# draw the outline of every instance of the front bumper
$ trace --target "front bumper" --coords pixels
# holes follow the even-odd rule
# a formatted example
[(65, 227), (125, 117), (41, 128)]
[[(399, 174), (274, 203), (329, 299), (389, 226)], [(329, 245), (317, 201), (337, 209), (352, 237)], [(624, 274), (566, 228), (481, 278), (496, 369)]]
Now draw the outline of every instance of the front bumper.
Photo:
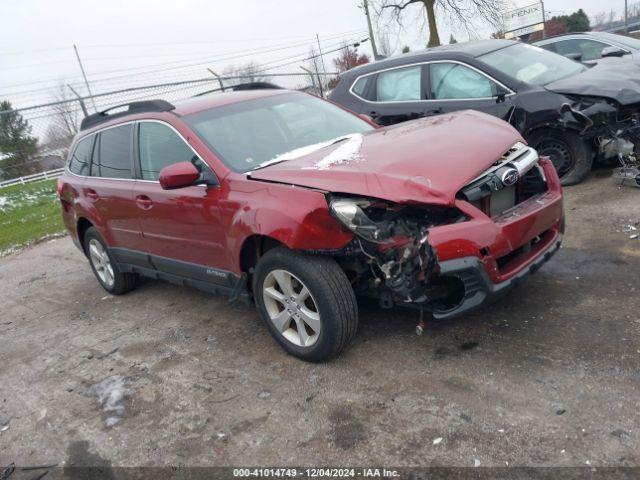
[(562, 202), (562, 191), (558, 177), (550, 161), (543, 158), (540, 163), (547, 181), (548, 191), (529, 198), (492, 219), (463, 201), (457, 205), (472, 219), (466, 222), (433, 228), (430, 232), (430, 242), (436, 250), (439, 261), (439, 278), (455, 277), (455, 284), (464, 287), (461, 295), (455, 297), (455, 301), (446, 302), (447, 307), (437, 306), (432, 311), (435, 318), (448, 318), (460, 315), (492, 301), (496, 297), (519, 283), (527, 276), (535, 271), (551, 257), (561, 245), (564, 232), (564, 218)]
[(484, 265), (478, 257), (472, 256), (444, 261), (440, 263), (440, 275), (458, 277), (464, 285), (464, 296), (461, 302), (452, 309), (444, 311), (432, 311), (433, 316), (438, 319), (445, 319), (461, 315), (493, 301), (504, 293), (519, 284), (529, 275), (535, 272), (554, 255), (561, 246), (562, 234), (559, 234), (551, 245), (539, 253), (536, 259), (526, 267), (503, 282), (495, 283), (491, 281)]

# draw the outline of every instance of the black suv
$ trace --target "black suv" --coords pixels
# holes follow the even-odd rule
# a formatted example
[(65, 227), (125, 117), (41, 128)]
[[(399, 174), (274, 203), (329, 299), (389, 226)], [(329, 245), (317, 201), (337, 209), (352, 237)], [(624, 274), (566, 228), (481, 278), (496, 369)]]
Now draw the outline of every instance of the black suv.
[(387, 59), (358, 67), (341, 74), (340, 81), (330, 96), (331, 100), (357, 113), (369, 116), (378, 124), (387, 125), (415, 118), (464, 109), (480, 110), (510, 122), (540, 154), (551, 158), (565, 186), (581, 181), (590, 171), (594, 157), (601, 159), (613, 159), (640, 144), (637, 131), (640, 101), (640, 64), (615, 61), (590, 68), (564, 57), (537, 47), (509, 40), (483, 40), (439, 47)]

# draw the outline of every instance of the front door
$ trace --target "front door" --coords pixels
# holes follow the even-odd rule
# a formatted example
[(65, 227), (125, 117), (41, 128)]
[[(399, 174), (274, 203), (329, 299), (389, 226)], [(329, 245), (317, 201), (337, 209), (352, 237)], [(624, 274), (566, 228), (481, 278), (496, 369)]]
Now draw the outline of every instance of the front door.
[(209, 167), (175, 130), (166, 123), (151, 121), (143, 121), (138, 124), (139, 179), (134, 186), (134, 198), (138, 209), (146, 250), (151, 256), (151, 260), (156, 268), (170, 274), (216, 283), (226, 284), (226, 273), (232, 269), (230, 258), (226, 254), (225, 229), (222, 224), (219, 202), (221, 195), (221, 188), (196, 185), (174, 190), (163, 190), (158, 181), (160, 170), (166, 166), (183, 161), (190, 161), (205, 175), (214, 176)]
[(443, 61), (430, 63), (428, 75), (428, 105), (427, 110), (436, 113), (443, 113), (467, 109), (479, 110), (503, 119), (507, 117), (511, 107), (513, 95), (504, 87), (500, 85), (481, 72), (469, 66), (460, 63)]

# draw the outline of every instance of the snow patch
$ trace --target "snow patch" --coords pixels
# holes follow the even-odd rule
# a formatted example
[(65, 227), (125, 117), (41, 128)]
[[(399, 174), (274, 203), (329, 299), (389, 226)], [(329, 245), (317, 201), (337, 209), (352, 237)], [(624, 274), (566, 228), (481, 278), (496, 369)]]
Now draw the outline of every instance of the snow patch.
[(133, 393), (127, 386), (127, 379), (119, 374), (106, 378), (100, 382), (90, 387), (87, 391), (87, 395), (96, 397), (102, 409), (107, 415), (105, 422), (107, 427), (113, 426), (119, 422), (124, 414), (125, 409), (123, 403), (124, 399)]
[(363, 134), (355, 134), (349, 136), (348, 139), (337, 148), (310, 167), (304, 167), (308, 169), (325, 170), (334, 166), (360, 162), (360, 161), (364, 160), (360, 152), (363, 141)]

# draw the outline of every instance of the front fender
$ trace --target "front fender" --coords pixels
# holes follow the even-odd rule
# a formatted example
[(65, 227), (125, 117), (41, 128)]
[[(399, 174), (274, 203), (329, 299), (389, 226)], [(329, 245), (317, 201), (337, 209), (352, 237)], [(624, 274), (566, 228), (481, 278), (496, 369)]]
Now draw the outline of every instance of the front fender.
[(323, 250), (340, 249), (353, 239), (353, 235), (344, 229), (338, 221), (330, 215), (324, 192), (285, 185), (274, 184), (260, 191), (260, 199), (255, 196), (241, 208), (237, 209), (231, 220), (229, 240), (229, 250), (235, 254), (234, 264), (239, 265), (239, 257), (243, 244), (249, 236), (259, 235), (276, 240), (291, 249), (306, 250)]

